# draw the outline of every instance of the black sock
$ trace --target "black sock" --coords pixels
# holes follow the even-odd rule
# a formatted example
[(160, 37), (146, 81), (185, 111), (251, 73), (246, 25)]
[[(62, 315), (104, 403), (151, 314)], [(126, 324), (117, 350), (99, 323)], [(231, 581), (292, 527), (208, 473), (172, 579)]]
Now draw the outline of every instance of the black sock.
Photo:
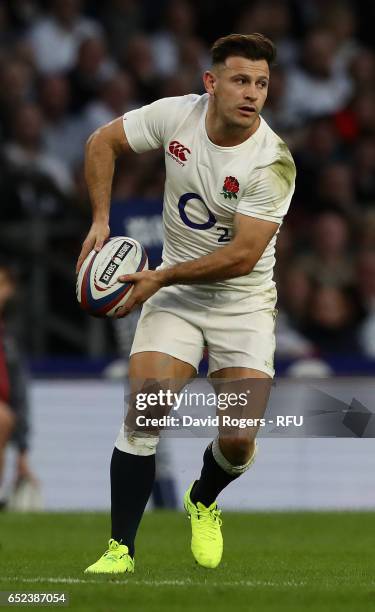
[(112, 538), (128, 546), (130, 555), (134, 558), (134, 543), (137, 530), (152, 490), (155, 474), (155, 454), (144, 456), (135, 455), (121, 451), (115, 447), (113, 452), (110, 469), (111, 483), (111, 504)]
[(203, 466), (199, 480), (195, 482), (190, 495), (191, 501), (195, 504), (199, 501), (207, 507), (211, 505), (216, 499), (219, 493), (231, 482), (236, 479), (240, 475), (231, 475), (224, 471), (217, 463), (212, 452), (212, 442), (206, 449), (203, 458)]

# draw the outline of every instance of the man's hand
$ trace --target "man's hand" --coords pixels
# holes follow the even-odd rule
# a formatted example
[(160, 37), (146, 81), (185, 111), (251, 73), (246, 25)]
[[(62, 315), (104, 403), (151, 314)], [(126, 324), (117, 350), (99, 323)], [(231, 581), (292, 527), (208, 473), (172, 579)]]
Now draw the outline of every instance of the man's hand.
[(160, 289), (164, 285), (162, 271), (144, 271), (136, 273), (120, 276), (118, 280), (125, 283), (134, 283), (134, 287), (128, 300), (124, 306), (120, 307), (116, 313), (116, 318), (120, 318), (125, 316), (138, 306), (142, 304)]
[(84, 260), (91, 251), (92, 250), (100, 251), (106, 239), (109, 237), (110, 231), (109, 225), (107, 223), (103, 223), (93, 222), (89, 232), (82, 246), (81, 252), (77, 261), (76, 270), (77, 275)]

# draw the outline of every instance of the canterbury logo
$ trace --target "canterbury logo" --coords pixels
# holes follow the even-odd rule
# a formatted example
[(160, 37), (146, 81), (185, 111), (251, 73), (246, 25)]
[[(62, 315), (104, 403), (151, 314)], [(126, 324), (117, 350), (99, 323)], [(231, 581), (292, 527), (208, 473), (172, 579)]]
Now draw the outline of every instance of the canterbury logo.
[(186, 153), (189, 154), (191, 153), (190, 149), (186, 147), (182, 144), (177, 141), (171, 141), (169, 145), (169, 152), (173, 154), (175, 156), (182, 161), (187, 161)]

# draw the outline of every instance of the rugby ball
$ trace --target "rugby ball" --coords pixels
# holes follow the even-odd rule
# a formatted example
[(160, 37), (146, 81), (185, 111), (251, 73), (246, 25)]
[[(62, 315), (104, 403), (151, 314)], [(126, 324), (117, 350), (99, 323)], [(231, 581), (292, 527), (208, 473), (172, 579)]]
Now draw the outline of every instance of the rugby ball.
[(148, 269), (148, 260), (146, 252), (139, 242), (129, 237), (114, 237), (107, 240), (100, 251), (92, 250), (83, 262), (77, 278), (76, 289), (77, 299), (82, 309), (94, 316), (101, 317), (110, 317), (115, 315), (118, 309), (126, 303), (130, 296), (133, 288), (133, 283), (122, 283), (117, 280), (119, 276), (133, 273)]

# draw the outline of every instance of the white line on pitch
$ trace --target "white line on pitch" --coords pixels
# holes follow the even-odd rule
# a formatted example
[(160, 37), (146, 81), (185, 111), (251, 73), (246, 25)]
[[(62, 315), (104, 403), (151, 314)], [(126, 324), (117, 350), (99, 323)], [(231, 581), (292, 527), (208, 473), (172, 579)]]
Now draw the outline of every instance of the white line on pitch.
[[(307, 583), (300, 581), (285, 581), (281, 582), (263, 581), (253, 581), (249, 580), (213, 582), (207, 582), (193, 581), (188, 579), (184, 580), (135, 580), (131, 579), (125, 580), (118, 580), (108, 577), (110, 584), (117, 584), (141, 586), (150, 586), (154, 587), (163, 586), (199, 586), (216, 588), (221, 586), (228, 587), (256, 587), (260, 586), (269, 587), (304, 587)], [(90, 579), (47, 577), (34, 577), (30, 578), (8, 577), (3, 577), (0, 579), (4, 582), (35, 583), (87, 584), (105, 584), (105, 582), (99, 582), (98, 580)], [(104, 577), (102, 574), (100, 577)]]

